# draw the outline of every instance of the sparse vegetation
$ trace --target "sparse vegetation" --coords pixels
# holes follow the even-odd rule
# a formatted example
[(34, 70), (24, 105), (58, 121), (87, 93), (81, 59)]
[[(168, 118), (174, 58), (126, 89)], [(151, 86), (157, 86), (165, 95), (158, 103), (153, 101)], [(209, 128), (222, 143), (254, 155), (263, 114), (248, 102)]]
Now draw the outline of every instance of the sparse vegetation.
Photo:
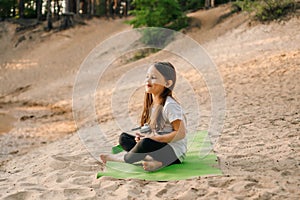
[[(187, 18), (181, 9), (179, 4), (177, 0), (135, 0), (134, 5), (135, 9), (131, 13), (136, 17), (128, 22), (132, 24), (134, 28), (143, 27), (161, 27), (175, 30), (179, 30), (187, 26), (188, 22)], [(157, 47), (162, 47), (162, 48), (172, 40), (172, 34), (170, 31), (166, 30), (152, 28), (148, 29), (142, 30), (142, 36), (141, 40), (144, 44)]]
[(294, 0), (242, 0), (244, 1), (240, 0), (236, 2), (235, 1), (234, 6), (240, 7), (242, 11), (243, 10), (253, 14), (255, 19), (256, 19), (260, 21), (271, 21), (277, 19), (279, 19), (296, 10), (296, 1)]
[(161, 27), (170, 28), (175, 30), (179, 30), (187, 25), (187, 18), (181, 9), (179, 4), (177, 0), (135, 0), (134, 5), (135, 9), (131, 13), (136, 17), (128, 22), (136, 28), (145, 26), (148, 27)]
[(144, 49), (140, 49), (134, 52), (132, 56), (128, 57), (125, 62), (126, 63), (134, 62), (135, 61), (148, 57), (150, 55), (155, 53), (159, 51), (161, 49), (151, 48), (142, 48)]

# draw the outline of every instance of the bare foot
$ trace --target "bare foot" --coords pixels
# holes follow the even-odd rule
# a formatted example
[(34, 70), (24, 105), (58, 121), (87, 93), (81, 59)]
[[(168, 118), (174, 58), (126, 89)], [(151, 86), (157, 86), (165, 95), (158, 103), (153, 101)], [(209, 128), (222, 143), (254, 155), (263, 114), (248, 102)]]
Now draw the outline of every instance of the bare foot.
[(124, 154), (113, 155), (107, 154), (102, 154), (101, 156), (100, 154), (100, 159), (105, 165), (107, 161), (123, 162), (124, 162)]
[(148, 155), (147, 154), (143, 160), (146, 161), (153, 161), (154, 159), (150, 156)]
[(150, 161), (145, 161), (143, 162), (143, 166), (144, 170), (149, 171), (155, 171), (159, 169), (163, 166), (162, 162), (156, 161), (157, 160), (154, 160)]

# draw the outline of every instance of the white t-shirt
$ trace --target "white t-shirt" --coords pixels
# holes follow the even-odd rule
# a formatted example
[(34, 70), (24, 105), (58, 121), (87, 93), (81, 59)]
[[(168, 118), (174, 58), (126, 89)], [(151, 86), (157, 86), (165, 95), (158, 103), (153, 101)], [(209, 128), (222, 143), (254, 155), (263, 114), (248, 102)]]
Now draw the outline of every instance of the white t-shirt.
[[(182, 120), (183, 123), (186, 124), (184, 115), (182, 107), (175, 101), (172, 97), (168, 96), (164, 105), (162, 113), (164, 121), (164, 126), (160, 131), (159, 129), (158, 134), (167, 134), (173, 131), (174, 131), (171, 123), (176, 120)], [(178, 159), (182, 162), (185, 157), (185, 154), (187, 150), (187, 137), (184, 138), (180, 140), (168, 143), (173, 149)]]

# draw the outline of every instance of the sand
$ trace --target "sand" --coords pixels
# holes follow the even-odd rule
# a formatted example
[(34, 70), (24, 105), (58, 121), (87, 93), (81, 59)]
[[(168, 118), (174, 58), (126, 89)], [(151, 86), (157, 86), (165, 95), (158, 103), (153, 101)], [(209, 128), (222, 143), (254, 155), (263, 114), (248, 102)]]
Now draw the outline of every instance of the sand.
[[(113, 20), (95, 19), (87, 22), (88, 25), (56, 33), (45, 33), (37, 28), (34, 32), (24, 32), (13, 34), (14, 26), (2, 22), (1, 29), (11, 34), (1, 34), (0, 77), (0, 140), (1, 146), (0, 199), (299, 199), (300, 175), (300, 112), (300, 88), (299, 84), (300, 68), (300, 19), (296, 16), (284, 21), (266, 24), (252, 23), (243, 12), (218, 21), (219, 17), (228, 11), (228, 6), (222, 6), (207, 12), (201, 11), (192, 14), (196, 26), (183, 31), (204, 46), (217, 66), (226, 92), (226, 111), (223, 129), (215, 149), (217, 155), (220, 159), (223, 176), (205, 176), (181, 181), (155, 182), (131, 179), (123, 180), (106, 177), (96, 178), (96, 173), (106, 167), (93, 157), (76, 132), (86, 127), (74, 123), (72, 108), (72, 95), (74, 83), (80, 65), (89, 52), (98, 44), (113, 35), (122, 31), (131, 30), (131, 27), (123, 23), (124, 19)], [(162, 51), (144, 59), (126, 64), (117, 61), (113, 64), (121, 70), (108, 72), (95, 96), (103, 101), (97, 102), (96, 109), (98, 118), (97, 122), (105, 132), (109, 142), (115, 143), (120, 130), (114, 123), (114, 116), (109, 108), (110, 102), (103, 97), (109, 98), (114, 93), (108, 88), (129, 68), (138, 64), (146, 64), (154, 60), (167, 60), (172, 61), (182, 76), (186, 78), (195, 90), (195, 96), (201, 111), (201, 119), (196, 128), (200, 130), (207, 130), (212, 115), (210, 97), (204, 80), (193, 72), (184, 70), (185, 62), (169, 53)], [(177, 84), (176, 92), (185, 108), (189, 118), (193, 118), (194, 99), (179, 92), (185, 89), (185, 84)], [(134, 121), (142, 103), (138, 101), (141, 89), (132, 95), (132, 101), (129, 106), (132, 111), (130, 115)], [(89, 141), (95, 148), (93, 153), (104, 151), (104, 141)], [(17, 41), (23, 35), (27, 39), (16, 45)], [(124, 89), (131, 89), (133, 85), (128, 84)], [(121, 107), (120, 113), (127, 110)]]

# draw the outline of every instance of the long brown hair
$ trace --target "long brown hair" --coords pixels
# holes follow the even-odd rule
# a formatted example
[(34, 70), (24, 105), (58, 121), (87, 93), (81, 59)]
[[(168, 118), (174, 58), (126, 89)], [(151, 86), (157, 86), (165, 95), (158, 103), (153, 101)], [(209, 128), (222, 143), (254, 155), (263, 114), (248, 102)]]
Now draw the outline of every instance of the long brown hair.
[(171, 63), (167, 62), (155, 62), (153, 66), (162, 74), (165, 79), (165, 81), (172, 80), (173, 84), (169, 87), (164, 87), (164, 88), (163, 92), (159, 95), (162, 100), (155, 110), (151, 116), (151, 110), (153, 102), (152, 94), (148, 93), (145, 93), (144, 100), (144, 106), (141, 118), (140, 125), (142, 126), (146, 123), (150, 124), (151, 129), (157, 131), (163, 128), (164, 124), (162, 123), (164, 122), (162, 114), (162, 110), (166, 100), (168, 96), (172, 97), (173, 99), (172, 92), (173, 91), (176, 81), (176, 72), (174, 67)]

